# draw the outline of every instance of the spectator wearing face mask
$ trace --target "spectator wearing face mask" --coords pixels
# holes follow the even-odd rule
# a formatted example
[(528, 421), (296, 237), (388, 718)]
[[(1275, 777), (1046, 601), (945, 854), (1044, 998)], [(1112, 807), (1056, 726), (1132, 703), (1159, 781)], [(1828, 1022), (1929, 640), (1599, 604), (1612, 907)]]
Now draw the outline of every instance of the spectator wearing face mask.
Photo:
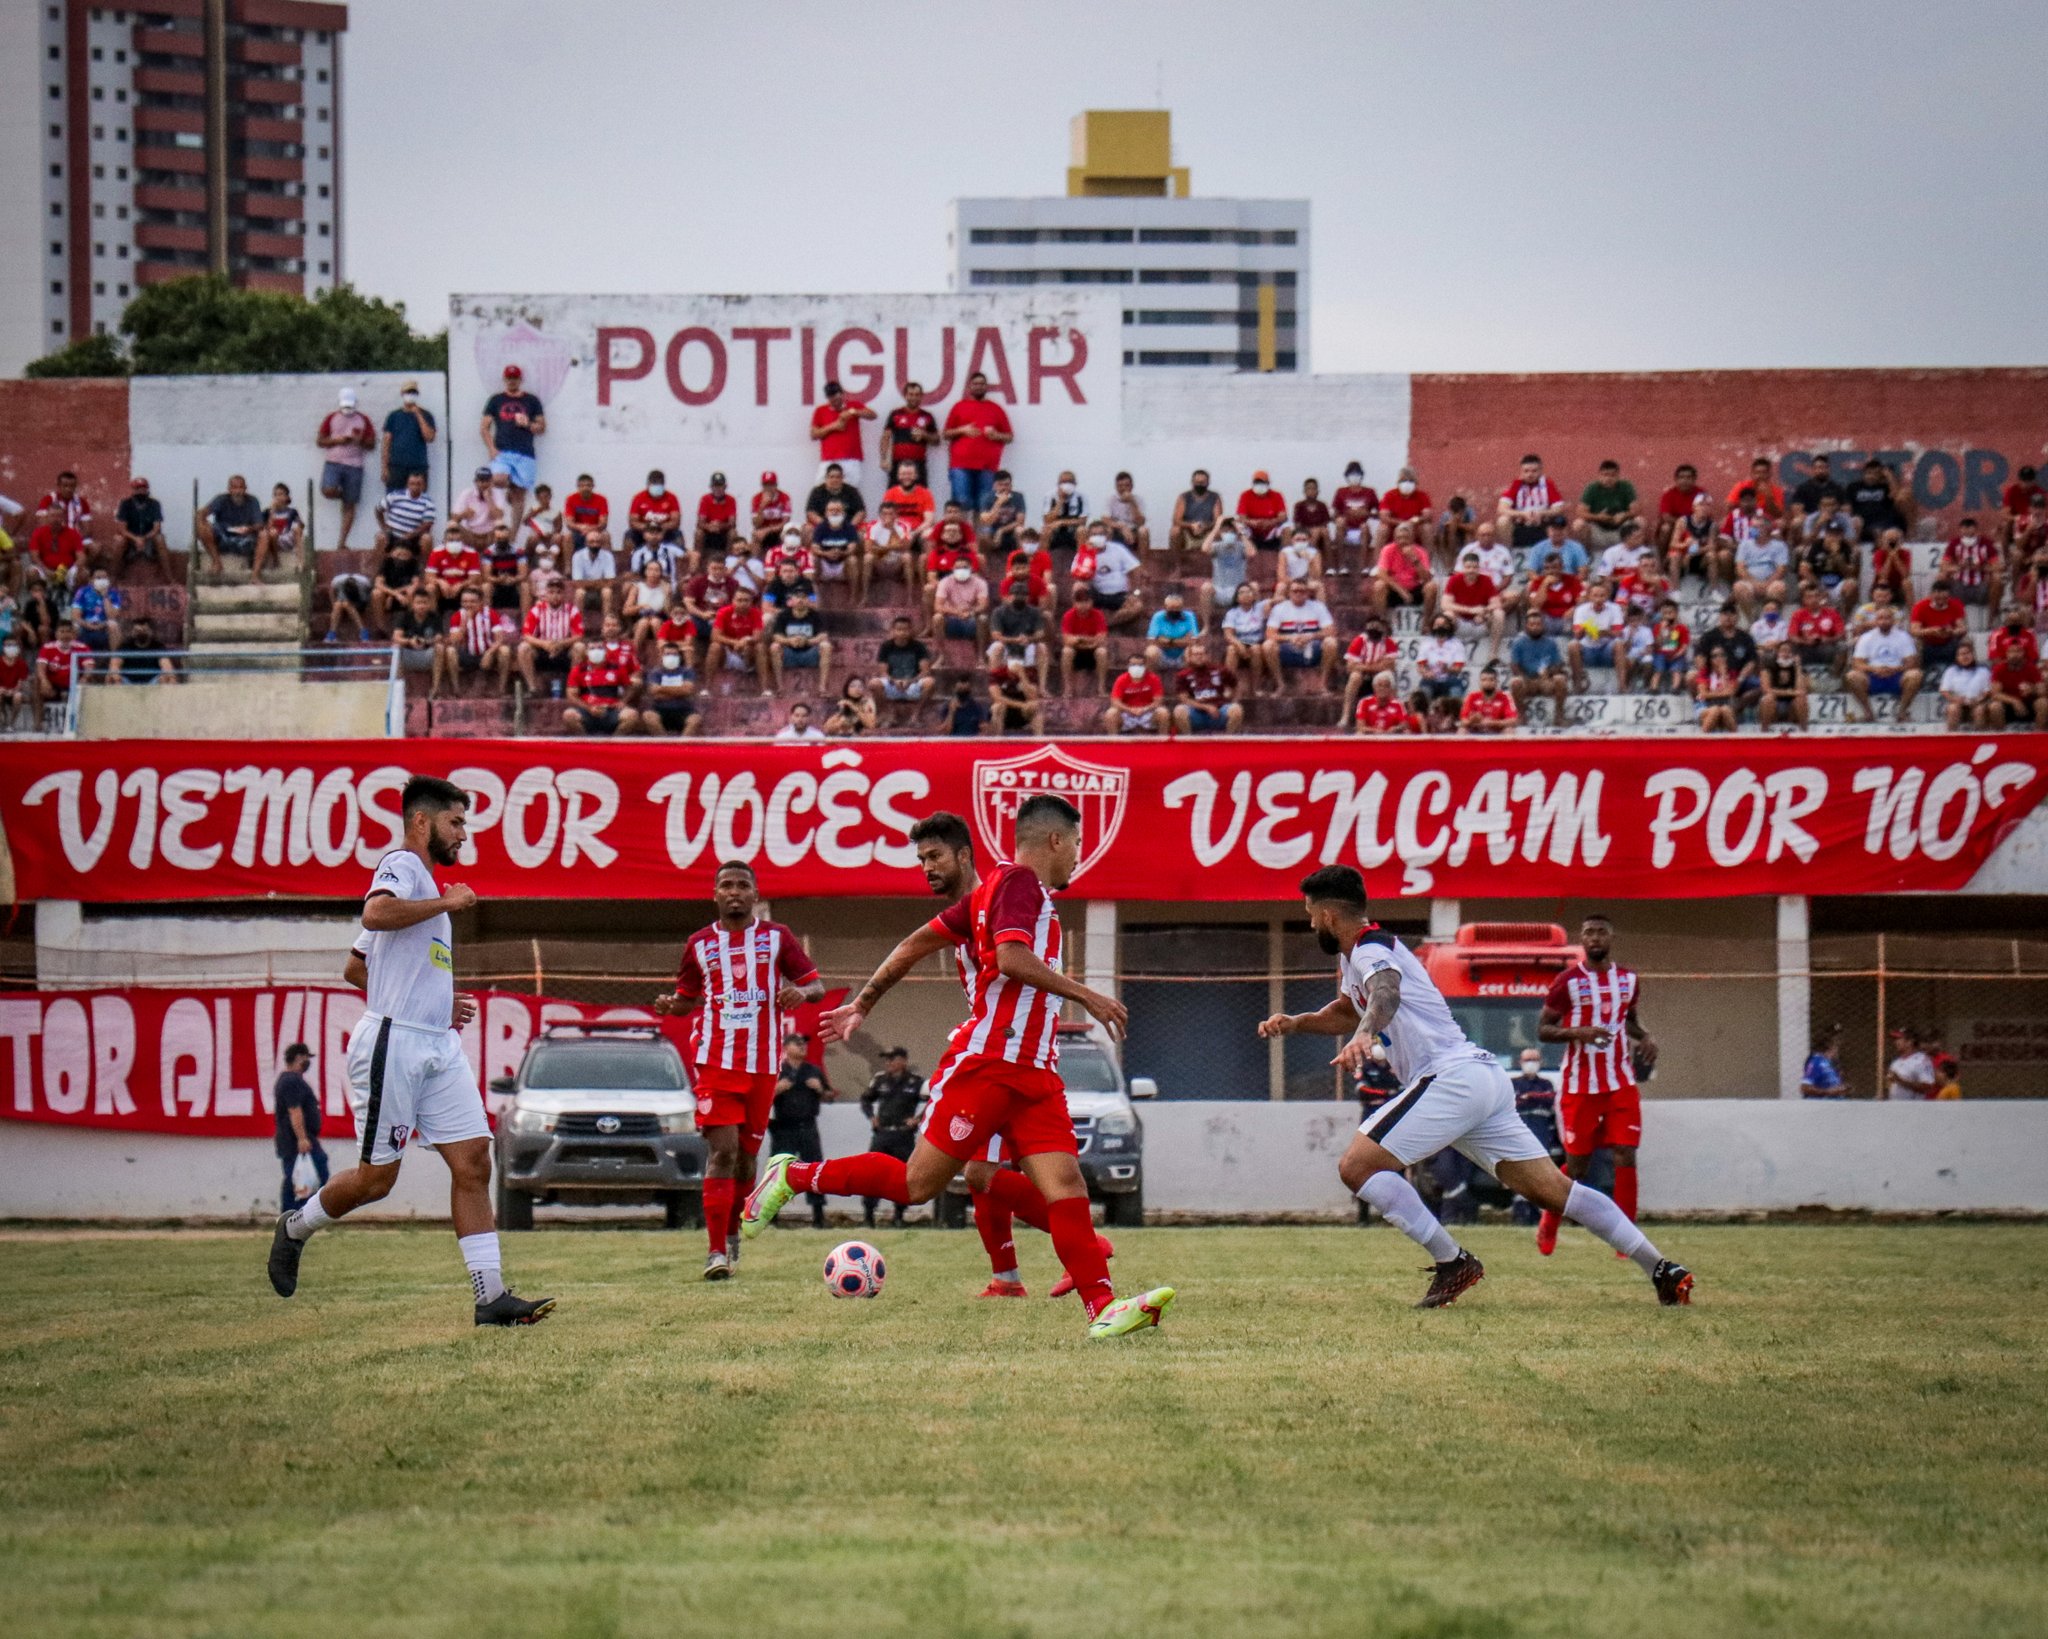
[(847, 486), (838, 497), (828, 497), (816, 522), (811, 526), (810, 545), (816, 561), (815, 572), (818, 581), (849, 583), (856, 607), (865, 603), (866, 566), (857, 519), (858, 495)]
[(74, 612), (77, 639), (88, 649), (99, 654), (107, 654), (120, 644), (120, 620), (124, 605), (121, 595), (104, 569), (95, 571), (90, 581), (74, 595)]
[(2028, 626), (2025, 608), (2011, 603), (2003, 611), (2002, 624), (1989, 636), (1988, 649), (1993, 681), (1991, 700), (1993, 726), (2033, 723), (2035, 727), (2048, 731), (2048, 684), (2044, 684), (2037, 636)]
[(1331, 497), (1330, 554), (1333, 569), (1337, 574), (1363, 573), (1372, 561), (1373, 540), (1381, 505), (1379, 493), (1366, 483), (1362, 463), (1353, 460), (1346, 466), (1341, 484)]
[(315, 439), (324, 456), (320, 491), (326, 498), (340, 502), (341, 523), (335, 549), (347, 550), (362, 491), (367, 454), (377, 443), (376, 429), (368, 417), (357, 409), (357, 394), (353, 388), (341, 388), (338, 395), (338, 408), (323, 418)]
[(1380, 495), (1379, 502), (1380, 516), (1376, 541), (1381, 548), (1397, 537), (1400, 525), (1411, 525), (1411, 540), (1427, 551), (1434, 542), (1433, 501), (1428, 491), (1421, 487), (1414, 469), (1405, 466), (1399, 469), (1395, 485)]
[(1086, 497), (1079, 489), (1074, 473), (1069, 469), (1059, 473), (1055, 488), (1047, 500), (1042, 521), (1042, 537), (1048, 550), (1072, 552), (1076, 549), (1089, 515)]
[(1289, 509), (1285, 498), (1273, 485), (1266, 470), (1260, 469), (1253, 472), (1250, 486), (1241, 492), (1236, 510), (1239, 521), (1247, 534), (1251, 545), (1255, 550), (1277, 552), (1286, 538)]
[(1111, 687), (1111, 701), (1103, 716), (1104, 732), (1114, 735), (1151, 735), (1163, 732), (1167, 721), (1167, 709), (1163, 702), (1164, 689), (1160, 679), (1148, 669), (1142, 659), (1133, 657)]
[(1005, 583), (1002, 599), (990, 613), (990, 629), (994, 639), (1003, 646), (1010, 662), (1034, 673), (1040, 694), (1046, 693), (1051, 656), (1048, 614), (1031, 602), (1029, 579), (1016, 575)]
[(1072, 570), (1075, 580), (1086, 580), (1093, 592), (1095, 605), (1112, 628), (1140, 627), (1145, 613), (1145, 601), (1138, 579), (1142, 566), (1134, 553), (1109, 533), (1107, 526), (1099, 521), (1090, 527), (1085, 543), (1076, 553)]
[(1958, 534), (1948, 542), (1940, 557), (1937, 573), (1950, 584), (1957, 599), (1967, 605), (1979, 605), (1995, 611), (2001, 604), (2005, 579), (2003, 557), (1996, 542), (1980, 532), (1977, 519), (1965, 516), (1960, 522)]
[(652, 665), (643, 672), (642, 725), (648, 733), (687, 736), (699, 735), (702, 729), (702, 716), (696, 701), (697, 675), (680, 643), (664, 642), (659, 648)]
[(385, 492), (403, 488), (408, 477), (416, 470), (424, 481), (430, 480), (429, 447), (437, 438), (437, 425), (431, 412), (421, 405), (418, 381), (408, 380), (402, 384), (399, 405), (385, 417), (381, 435), (381, 474)]
[(838, 508), (841, 523), (857, 533), (867, 520), (865, 500), (861, 491), (847, 474), (843, 464), (835, 461), (826, 464), (819, 482), (810, 491), (805, 504), (805, 530), (813, 535), (824, 525), (832, 508)]
[(1208, 577), (1200, 588), (1200, 610), (1205, 621), (1216, 619), (1218, 611), (1236, 603), (1239, 588), (1248, 583), (1250, 559), (1247, 535), (1238, 518), (1220, 515), (1220, 510), (1208, 533), (1197, 544), (1197, 550), (1208, 560)]
[(679, 545), (681, 533), (681, 500), (668, 488), (663, 470), (649, 470), (644, 489), (633, 496), (629, 504), (627, 519), (627, 543), (637, 558), (642, 550), (665, 546), (674, 548)]
[(1432, 702), (1461, 703), (1468, 686), (1469, 651), (1463, 641), (1456, 636), (1454, 624), (1448, 617), (1439, 615), (1432, 623), (1428, 634), (1418, 645), (1415, 660), (1418, 688)]
[(19, 629), (12, 629), (0, 641), (0, 731), (10, 732), (34, 725), (36, 698), (34, 676)]
[(971, 677), (961, 676), (955, 682), (952, 693), (947, 703), (941, 732), (950, 737), (981, 737), (987, 730), (991, 720), (989, 710), (975, 696)]
[(975, 643), (978, 651), (986, 646), (989, 586), (971, 563), (963, 560), (955, 563), (937, 580), (932, 593), (932, 617), (929, 635), (935, 640), (948, 639)]

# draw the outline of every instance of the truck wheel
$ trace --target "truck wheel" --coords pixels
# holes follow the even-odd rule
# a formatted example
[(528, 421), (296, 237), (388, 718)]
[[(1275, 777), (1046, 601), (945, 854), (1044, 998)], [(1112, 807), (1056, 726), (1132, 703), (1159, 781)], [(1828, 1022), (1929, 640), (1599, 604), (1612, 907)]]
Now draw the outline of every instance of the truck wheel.
[(679, 1192), (666, 1196), (664, 1203), (664, 1221), (666, 1229), (675, 1230), (703, 1227), (701, 1196), (688, 1192)]
[(533, 1227), (533, 1196), (507, 1188), (501, 1180), (496, 1190), (495, 1215), (498, 1228), (503, 1231), (531, 1231)]
[(948, 1190), (938, 1197), (935, 1219), (939, 1227), (949, 1229), (963, 1229), (967, 1221), (968, 1202), (966, 1197)]
[(1144, 1221), (1143, 1188), (1127, 1193), (1104, 1196), (1105, 1220), (1111, 1226), (1133, 1228), (1142, 1226)]

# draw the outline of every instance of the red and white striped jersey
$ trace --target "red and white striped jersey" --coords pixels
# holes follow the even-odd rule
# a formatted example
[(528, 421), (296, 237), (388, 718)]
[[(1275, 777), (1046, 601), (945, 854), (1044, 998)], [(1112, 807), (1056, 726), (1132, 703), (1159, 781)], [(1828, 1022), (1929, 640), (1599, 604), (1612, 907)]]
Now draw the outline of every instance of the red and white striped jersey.
[(1005, 943), (1020, 942), (1056, 972), (1061, 968), (1062, 927), (1050, 893), (1030, 868), (1009, 863), (999, 867), (972, 892), (935, 918), (931, 926), (955, 942), (969, 1003), (968, 1017), (954, 1030), (944, 1058), (947, 1063), (966, 1057), (992, 1057), (1035, 1068), (1056, 1069), (1060, 998), (1004, 975), (998, 965), (998, 949)]
[(1639, 984), (1637, 973), (1612, 962), (1597, 973), (1582, 962), (1558, 975), (1545, 999), (1544, 1012), (1555, 1012), (1566, 1028), (1604, 1027), (1611, 1035), (1605, 1048), (1579, 1042), (1568, 1043), (1561, 1073), (1560, 1092), (1566, 1094), (1605, 1094), (1637, 1085), (1625, 1023), (1638, 998)]
[(778, 1005), (777, 996), (784, 981), (801, 986), (816, 978), (818, 971), (794, 933), (783, 924), (762, 920), (736, 933), (715, 922), (691, 936), (684, 949), (676, 989), (680, 996), (702, 1003), (690, 1052), (694, 1066), (773, 1076), (779, 1067), (785, 1036), (793, 1023)]

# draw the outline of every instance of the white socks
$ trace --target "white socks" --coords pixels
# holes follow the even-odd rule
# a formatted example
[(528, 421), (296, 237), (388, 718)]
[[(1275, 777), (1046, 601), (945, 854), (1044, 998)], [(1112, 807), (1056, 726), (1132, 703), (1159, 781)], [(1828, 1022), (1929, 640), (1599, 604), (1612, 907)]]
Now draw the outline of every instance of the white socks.
[(1415, 1189), (1400, 1172), (1383, 1171), (1372, 1174), (1356, 1192), (1358, 1197), (1377, 1209), (1386, 1220), (1424, 1248), (1435, 1263), (1444, 1263), (1456, 1258), (1460, 1250), (1456, 1242), (1428, 1209)]
[(501, 1253), (498, 1233), (491, 1231), (458, 1238), (458, 1245), (471, 1278), (477, 1303), (482, 1304), (490, 1302), (505, 1291), (501, 1270)]
[(1631, 1258), (1647, 1273), (1653, 1273), (1662, 1256), (1635, 1223), (1631, 1222), (1611, 1198), (1574, 1181), (1563, 1209), (1563, 1216), (1587, 1228), (1617, 1251)]
[(286, 1233), (291, 1240), (304, 1242), (317, 1230), (335, 1221), (324, 1209), (320, 1191), (316, 1190), (303, 1202), (287, 1220)]

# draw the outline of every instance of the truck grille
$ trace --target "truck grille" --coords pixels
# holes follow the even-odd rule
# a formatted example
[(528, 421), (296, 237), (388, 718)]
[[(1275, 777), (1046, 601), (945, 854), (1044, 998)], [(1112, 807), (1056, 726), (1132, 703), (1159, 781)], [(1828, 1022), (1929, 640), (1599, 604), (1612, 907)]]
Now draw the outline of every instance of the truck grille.
[(656, 1166), (660, 1165), (660, 1154), (654, 1148), (642, 1145), (622, 1146), (576, 1145), (563, 1145), (556, 1158), (564, 1167), (580, 1164), (594, 1164)]
[[(612, 1113), (574, 1112), (557, 1116), (555, 1132), (562, 1137), (616, 1137), (649, 1138), (659, 1135), (659, 1117), (645, 1113)], [(617, 1127), (601, 1131), (599, 1121), (616, 1121)]]

